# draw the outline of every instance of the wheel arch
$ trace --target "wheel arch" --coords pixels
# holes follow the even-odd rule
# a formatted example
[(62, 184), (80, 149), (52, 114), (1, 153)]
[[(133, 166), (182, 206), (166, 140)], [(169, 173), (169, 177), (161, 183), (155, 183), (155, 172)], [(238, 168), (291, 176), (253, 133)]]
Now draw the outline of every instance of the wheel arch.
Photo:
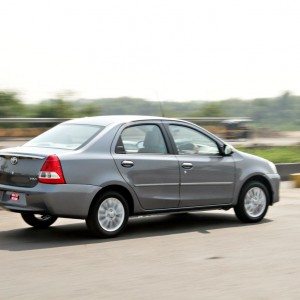
[(128, 204), (129, 210), (129, 215), (133, 215), (134, 213), (134, 199), (130, 191), (125, 187), (121, 185), (117, 184), (111, 184), (102, 188), (97, 192), (92, 201), (89, 208), (89, 213), (97, 199), (102, 195), (107, 192), (112, 191), (117, 192), (124, 196), (125, 199)]
[(265, 185), (269, 193), (270, 199), (270, 205), (274, 204), (273, 203), (273, 192), (271, 184), (267, 178), (264, 175), (258, 174), (254, 175), (253, 175), (246, 179), (241, 186), (238, 193), (238, 197), (239, 197), (242, 190), (244, 186), (248, 183), (252, 181), (256, 181), (260, 182)]

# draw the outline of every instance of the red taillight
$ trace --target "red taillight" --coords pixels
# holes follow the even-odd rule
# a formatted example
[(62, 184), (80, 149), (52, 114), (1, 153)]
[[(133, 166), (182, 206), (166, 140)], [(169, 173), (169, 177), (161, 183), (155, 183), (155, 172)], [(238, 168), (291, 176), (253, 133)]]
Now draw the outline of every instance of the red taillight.
[(59, 158), (55, 155), (51, 155), (49, 156), (48, 156), (42, 167), (38, 177), (39, 181), (39, 182), (49, 184), (64, 184), (66, 183), (64, 177), (63, 172)]

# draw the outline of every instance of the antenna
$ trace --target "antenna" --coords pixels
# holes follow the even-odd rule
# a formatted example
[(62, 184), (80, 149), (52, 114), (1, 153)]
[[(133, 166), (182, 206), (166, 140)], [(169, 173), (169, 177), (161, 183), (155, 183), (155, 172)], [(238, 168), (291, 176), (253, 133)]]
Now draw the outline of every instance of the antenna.
[(155, 92), (157, 99), (159, 103), (160, 112), (162, 117), (166, 117), (165, 116), (163, 108), (163, 105), (161, 104), (163, 104), (161, 100), (160, 99), (158, 92), (155, 90)]

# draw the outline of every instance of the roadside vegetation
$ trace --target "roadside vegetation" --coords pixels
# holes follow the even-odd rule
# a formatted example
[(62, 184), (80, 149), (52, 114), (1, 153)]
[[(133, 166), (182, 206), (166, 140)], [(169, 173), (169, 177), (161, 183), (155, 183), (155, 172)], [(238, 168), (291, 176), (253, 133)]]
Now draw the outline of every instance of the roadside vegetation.
[[(249, 117), (253, 119), (253, 126), (268, 128), (275, 130), (300, 130), (300, 96), (296, 96), (286, 93), (276, 98), (246, 100), (232, 99), (212, 102), (204, 101), (174, 102), (170, 101), (161, 103), (154, 101), (148, 101), (144, 99), (123, 97), (119, 98), (110, 98), (90, 100), (86, 99), (81, 99), (73, 101), (69, 100), (68, 93), (60, 93), (56, 98), (45, 100), (35, 104), (27, 104), (21, 101), (17, 93), (4, 91), (0, 91), (0, 118), (15, 117), (39, 117), (68, 118), (99, 115), (126, 114), (159, 115), (163, 114), (169, 117)], [(300, 145), (287, 147), (239, 147), (238, 149), (248, 153), (260, 156), (276, 163), (289, 163), (300, 162)], [(0, 124), (0, 136), (22, 136), (18, 131), (24, 128), (24, 124)], [(36, 135), (36, 132), (28, 132), (28, 130), (45, 130), (47, 126), (44, 124), (40, 124), (32, 128), (26, 129), (28, 136)]]
[(237, 147), (237, 149), (247, 153), (259, 156), (269, 160), (273, 162), (274, 163), (300, 163), (300, 146), (279, 146), (275, 147)]
[(284, 130), (284, 131), (295, 130), (300, 130), (300, 96), (291, 95), (287, 92), (275, 98), (259, 98), (250, 100), (232, 99), (217, 101), (207, 101), (182, 99), (186, 102), (166, 101), (148, 101), (144, 99), (124, 97), (116, 98), (86, 99), (80, 99), (71, 101), (74, 97), (71, 92), (60, 93), (52, 99), (47, 99), (35, 104), (28, 104), (21, 101), (19, 95), (13, 92), (0, 91), (0, 117), (56, 117), (69, 118), (86, 116), (120, 114), (163, 115), (167, 117), (246, 117), (253, 119), (252, 126), (258, 128), (270, 128), (275, 131)]

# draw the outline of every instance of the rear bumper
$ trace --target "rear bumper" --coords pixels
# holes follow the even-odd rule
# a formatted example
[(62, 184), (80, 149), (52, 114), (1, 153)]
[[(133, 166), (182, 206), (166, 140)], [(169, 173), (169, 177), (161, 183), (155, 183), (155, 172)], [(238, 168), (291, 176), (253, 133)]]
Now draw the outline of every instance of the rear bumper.
[[(4, 191), (0, 195), (0, 206), (8, 210), (15, 212), (48, 213), (56, 216), (62, 216), (78, 218), (85, 218), (87, 217), (90, 205), (94, 197), (101, 188), (100, 186), (72, 184), (63, 184), (51, 185), (38, 183), (34, 188), (24, 188), (2, 185), (0, 185), (0, 191)], [(16, 201), (10, 200), (9, 196), (11, 192), (16, 192), (21, 195), (20, 200)]]
[(278, 174), (265, 174), (266, 177), (270, 183), (273, 195), (272, 196), (272, 204), (273, 204), (279, 201), (279, 195), (280, 179), (280, 175)]

